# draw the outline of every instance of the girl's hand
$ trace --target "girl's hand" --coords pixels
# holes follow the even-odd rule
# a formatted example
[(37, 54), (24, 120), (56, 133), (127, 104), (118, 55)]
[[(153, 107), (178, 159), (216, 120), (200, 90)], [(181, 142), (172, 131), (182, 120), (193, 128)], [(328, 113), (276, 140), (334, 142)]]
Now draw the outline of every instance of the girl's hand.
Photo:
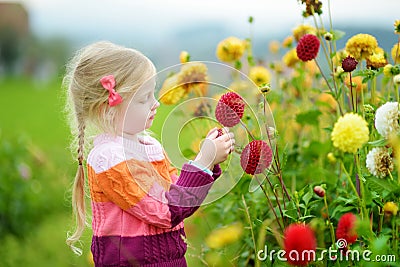
[(214, 128), (210, 130), (203, 142), (199, 153), (195, 158), (194, 162), (211, 170), (215, 167), (213, 166), (226, 160), (231, 152), (234, 150), (234, 146), (235, 142), (234, 135), (226, 126), (222, 130), (224, 134), (218, 137), (218, 129)]

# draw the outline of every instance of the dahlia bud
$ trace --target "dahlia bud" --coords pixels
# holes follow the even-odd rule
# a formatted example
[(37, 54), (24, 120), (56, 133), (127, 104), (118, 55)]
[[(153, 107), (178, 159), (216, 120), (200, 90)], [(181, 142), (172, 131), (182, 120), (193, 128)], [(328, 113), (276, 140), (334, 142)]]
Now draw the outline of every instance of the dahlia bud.
[(268, 93), (271, 89), (270, 84), (264, 84), (259, 87), (259, 88), (262, 93)]
[(320, 197), (324, 197), (325, 193), (325, 189), (321, 186), (315, 186), (313, 189), (314, 193)]
[(400, 74), (398, 74), (393, 77), (393, 81), (395, 85), (400, 85)]
[(319, 38), (312, 34), (305, 34), (299, 41), (296, 48), (297, 55), (299, 59), (305, 62), (316, 58), (317, 57), (320, 45)]
[(351, 72), (356, 69), (356, 67), (358, 63), (356, 59), (350, 56), (347, 56), (342, 62), (342, 67), (345, 72)]
[(390, 64), (386, 64), (383, 69), (383, 72), (384, 76), (389, 77), (393, 76), (392, 75), (392, 73), (393, 65)]
[(268, 138), (270, 139), (274, 139), (276, 137), (277, 133), (276, 129), (273, 127), (268, 126), (267, 129)]
[(333, 38), (333, 37), (332, 33), (328, 32), (327, 31), (324, 35), (324, 39), (327, 41), (331, 41)]
[(180, 62), (182, 63), (186, 63), (190, 61), (190, 54), (186, 51), (182, 51), (180, 54)]
[(331, 152), (330, 151), (327, 155), (327, 158), (330, 163), (336, 163), (336, 159), (335, 155)]
[(338, 78), (342, 75), (341, 74), (345, 73), (344, 72), (343, 68), (340, 66), (338, 66), (335, 71), (334, 74), (335, 77)]
[(364, 109), (365, 120), (368, 122), (374, 123), (375, 114), (375, 110), (373, 106), (369, 104), (365, 104), (363, 105)]

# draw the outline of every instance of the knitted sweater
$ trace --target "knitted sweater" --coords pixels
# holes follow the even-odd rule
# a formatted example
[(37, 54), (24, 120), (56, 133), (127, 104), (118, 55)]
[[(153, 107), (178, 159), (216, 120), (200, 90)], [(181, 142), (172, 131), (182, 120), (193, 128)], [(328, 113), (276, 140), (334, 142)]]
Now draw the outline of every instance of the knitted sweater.
[(156, 139), (147, 136), (139, 142), (104, 134), (98, 136), (94, 141), (94, 147), (89, 154), (87, 162), (92, 211), (93, 216), (92, 221), (93, 235), (91, 248), (96, 266), (106, 267), (117, 266), (171, 266), (178, 267), (187, 265), (184, 257), (186, 250), (185, 235), (183, 223), (183, 219), (193, 214), (198, 208), (206, 196), (214, 180), (220, 176), (221, 170), (217, 164), (214, 168), (212, 176), (190, 164), (184, 164), (178, 178), (176, 169), (172, 167), (161, 145)]

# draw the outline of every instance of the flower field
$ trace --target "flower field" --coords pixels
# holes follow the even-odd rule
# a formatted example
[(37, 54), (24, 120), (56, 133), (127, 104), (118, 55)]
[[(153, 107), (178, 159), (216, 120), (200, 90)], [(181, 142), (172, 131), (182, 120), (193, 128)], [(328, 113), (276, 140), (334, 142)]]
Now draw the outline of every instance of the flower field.
[[(216, 44), (216, 55), (221, 64), (216, 68), (215, 63), (190, 61), (190, 48), (180, 54), (180, 67), (170, 70), (159, 92), (160, 103), (172, 107), (168, 115), (179, 121), (180, 129), (175, 129), (180, 145), (182, 161), (198, 153), (198, 141), (188, 138), (214, 127), (229, 127), (237, 139), (236, 148), (227, 163), (223, 164), (224, 173), (210, 194), (215, 196), (188, 221), (188, 259), (193, 265), (224, 266), (399, 266), (399, 224), (400, 179), (398, 175), (400, 164), (399, 88), (400, 82), (400, 19), (393, 23), (393, 45), (391, 51), (383, 51), (374, 35), (360, 33), (350, 37), (333, 27), (330, 20), (327, 26), (323, 24), (322, 2), (318, 1), (302, 1), (304, 8), (303, 16), (313, 23), (298, 25), (285, 39), (270, 42), (270, 57), (254, 58), (252, 49), (254, 41), (250, 38), (229, 37)], [(336, 42), (346, 38), (344, 47), (339, 47)], [(219, 190), (225, 186), (231, 190)], [(250, 27), (254, 18), (249, 18)]]

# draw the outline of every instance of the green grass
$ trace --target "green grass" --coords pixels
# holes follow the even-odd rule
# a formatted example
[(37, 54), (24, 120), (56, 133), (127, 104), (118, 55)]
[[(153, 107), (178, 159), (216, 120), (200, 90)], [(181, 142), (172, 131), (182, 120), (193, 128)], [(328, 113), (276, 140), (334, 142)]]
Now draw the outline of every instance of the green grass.
[[(43, 214), (44, 219), (23, 241), (11, 236), (4, 237), (0, 247), (0, 266), (38, 266), (42, 267), (53, 266), (65, 267), (70, 266), (90, 266), (88, 259), (90, 248), (91, 229), (87, 229), (83, 238), (84, 255), (80, 258), (74, 255), (65, 244), (66, 233), (71, 229), (72, 222), (69, 198), (69, 189), (72, 182), (76, 166), (68, 147), (70, 138), (69, 130), (65, 121), (63, 113), (63, 95), (60, 84), (61, 80), (54, 80), (46, 83), (18, 77), (19, 78), (6, 78), (0, 79), (0, 140), (5, 139), (23, 137), (39, 148), (49, 162), (51, 169), (55, 174), (50, 188), (54, 188), (54, 184), (64, 189), (64, 197), (60, 197), (56, 204), (60, 207), (51, 214)], [(195, 226), (189, 222), (193, 219), (188, 219), (186, 224), (188, 228), (188, 237), (189, 243), (195, 246), (189, 248), (188, 254), (196, 254), (198, 246), (204, 239), (208, 232), (206, 228), (194, 230)], [(171, 107), (163, 106), (158, 111), (157, 117), (151, 130), (159, 137), (166, 115), (171, 111)], [(197, 256), (188, 255), (189, 266), (203, 266)], [(49, 189), (44, 187), (43, 192)]]
[(49, 158), (55, 159), (59, 162), (65, 161), (69, 161), (71, 158), (67, 149), (69, 140), (69, 131), (64, 119), (62, 111), (63, 110), (62, 93), (59, 80), (54, 80), (50, 82), (35, 82), (30, 79), (20, 78), (7, 78), (0, 81), (0, 129), (2, 137), (7, 138), (18, 136), (26, 136), (36, 145), (42, 148), (46, 153)]
[(56, 201), (58, 208), (51, 214), (43, 214), (43, 222), (33, 229), (25, 239), (20, 240), (12, 236), (5, 237), (0, 245), (0, 266), (89, 266), (87, 256), (90, 244), (90, 230), (85, 234), (84, 257), (76, 257), (68, 248), (65, 243), (66, 234), (71, 228), (72, 222), (69, 204), (69, 190), (73, 177), (76, 165), (72, 158), (68, 147), (69, 139), (69, 130), (63, 117), (63, 102), (59, 79), (48, 82), (36, 82), (30, 79), (19, 78), (6, 78), (0, 81), (0, 139), (10, 139), (23, 137), (39, 149), (48, 163), (50, 172), (55, 174), (51, 181), (44, 181), (42, 191), (44, 193), (55, 186), (63, 188), (64, 196), (60, 196)]

